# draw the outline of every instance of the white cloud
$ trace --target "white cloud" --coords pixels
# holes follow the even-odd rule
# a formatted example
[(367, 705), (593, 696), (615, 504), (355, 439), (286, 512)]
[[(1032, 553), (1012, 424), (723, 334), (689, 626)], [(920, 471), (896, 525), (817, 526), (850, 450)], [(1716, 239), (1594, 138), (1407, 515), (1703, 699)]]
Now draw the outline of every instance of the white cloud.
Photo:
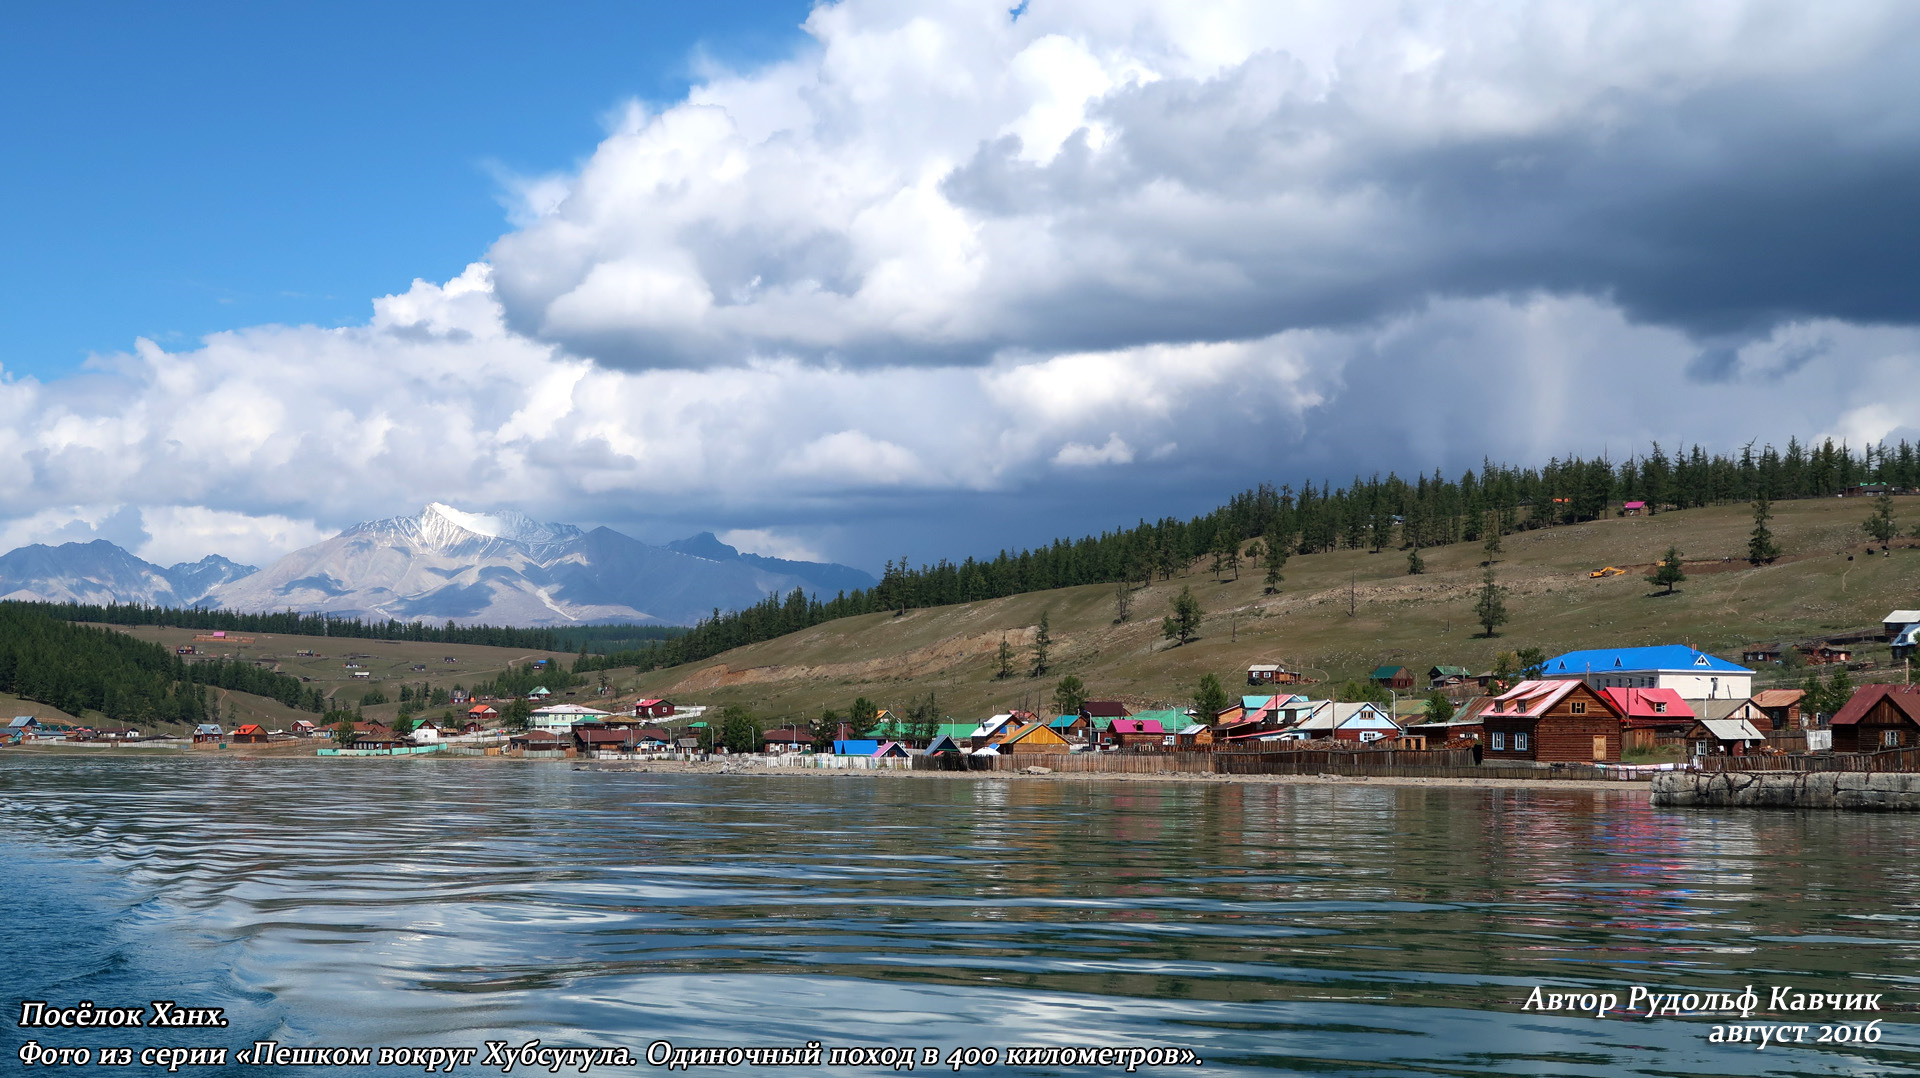
[[(764, 69), (712, 73), (679, 104), (625, 108), (576, 174), (501, 178), (516, 228), (456, 279), (380, 298), (359, 327), (246, 327), (173, 352), (145, 340), (59, 382), (0, 381), (0, 541), (105, 535), (181, 561), (212, 550), (259, 563), (328, 529), (437, 501), (521, 508), (544, 519), (700, 522), (759, 550), (821, 555), (821, 527), (947, 511), (953, 552), (976, 546), (963, 498), (1126, 476), (1193, 496), (1196, 464), (1226, 493), (1247, 481), (1475, 464), (1693, 440), (1716, 446), (1827, 431), (1854, 440), (1918, 435), (1920, 344), (1910, 271), (1879, 237), (1912, 226), (1904, 161), (1920, 132), (1904, 52), (1920, 10), (1897, 4), (1410, 4), (1392, 0), (1292, 4), (1042, 3), (1012, 21), (1001, 4), (850, 0), (813, 11), (810, 47)], [(1138, 515), (1118, 492), (1111, 522)]]
[(803, 539), (768, 529), (734, 529), (719, 533), (718, 539), (742, 552), (790, 560), (819, 562), (829, 560), (821, 551)]

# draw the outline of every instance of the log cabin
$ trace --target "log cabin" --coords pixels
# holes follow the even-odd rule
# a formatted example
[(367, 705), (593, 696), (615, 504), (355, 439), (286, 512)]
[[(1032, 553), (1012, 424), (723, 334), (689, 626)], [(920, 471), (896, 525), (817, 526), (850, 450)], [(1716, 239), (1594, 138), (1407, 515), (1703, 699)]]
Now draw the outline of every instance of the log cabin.
[(1575, 763), (1618, 762), (1623, 748), (1623, 715), (1605, 695), (1580, 680), (1528, 680), (1497, 697), (1481, 715), (1485, 736), (1484, 761), (1494, 762)]

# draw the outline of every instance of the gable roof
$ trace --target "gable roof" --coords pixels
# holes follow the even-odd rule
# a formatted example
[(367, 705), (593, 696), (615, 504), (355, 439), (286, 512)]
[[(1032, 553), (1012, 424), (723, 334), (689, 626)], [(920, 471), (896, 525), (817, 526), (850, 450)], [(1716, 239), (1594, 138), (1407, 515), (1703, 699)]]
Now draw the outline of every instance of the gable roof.
[(1044, 719), (1025, 724), (1000, 742), (1003, 746), (1015, 744), (1031, 737), (1037, 741), (1064, 742), (1059, 734), (1053, 731)]
[(1631, 672), (1671, 672), (1749, 674), (1753, 671), (1685, 645), (1658, 646), (1574, 651), (1549, 659), (1543, 671), (1545, 677), (1575, 677), (1590, 673)]
[(1762, 708), (1770, 708), (1789, 707), (1800, 702), (1806, 693), (1800, 689), (1771, 689), (1754, 693), (1751, 699), (1755, 706)]
[(1745, 719), (1700, 719), (1697, 723), (1718, 740), (1764, 741), (1766, 737)]
[(259, 734), (263, 735), (267, 733), (259, 724), (253, 723), (248, 723), (237, 728), (235, 734)]
[[(1483, 717), (1536, 717), (1551, 708), (1585, 683), (1577, 679), (1542, 679), (1522, 681), (1507, 692), (1493, 699), (1492, 703), (1481, 713)], [(1618, 705), (1608, 696), (1597, 691), (1592, 694), (1617, 718), (1620, 714)]]
[(1869, 684), (1860, 687), (1840, 710), (1830, 720), (1830, 726), (1855, 725), (1883, 698), (1911, 721), (1920, 724), (1920, 687), (1898, 686), (1887, 684)]
[[(1599, 690), (1628, 721), (1661, 723), (1690, 721), (1697, 717), (1694, 711), (1675, 690), (1660, 688), (1633, 688), (1609, 687)], [(1664, 704), (1664, 710), (1657, 706)]]
[(1383, 665), (1376, 668), (1369, 676), (1371, 680), (1385, 680), (1395, 678), (1406, 667), (1399, 665)]
[(1134, 734), (1163, 735), (1167, 732), (1158, 719), (1150, 719), (1117, 718), (1112, 721), (1111, 730), (1117, 734)]
[(1122, 702), (1110, 700), (1104, 700), (1098, 701), (1091, 700), (1083, 702), (1082, 713), (1091, 717), (1122, 718), (1127, 716), (1131, 713)]
[(956, 743), (953, 737), (946, 734), (939, 734), (931, 740), (925, 751), (925, 755), (935, 755), (945, 753), (961, 753), (965, 751)]
[(1432, 667), (1429, 672), (1430, 677), (1458, 677), (1465, 678), (1471, 676), (1467, 668), (1461, 666), (1444, 664)]
[(1920, 610), (1903, 609), (1891, 611), (1883, 620), (1883, 624), (1905, 624), (1920, 623)]

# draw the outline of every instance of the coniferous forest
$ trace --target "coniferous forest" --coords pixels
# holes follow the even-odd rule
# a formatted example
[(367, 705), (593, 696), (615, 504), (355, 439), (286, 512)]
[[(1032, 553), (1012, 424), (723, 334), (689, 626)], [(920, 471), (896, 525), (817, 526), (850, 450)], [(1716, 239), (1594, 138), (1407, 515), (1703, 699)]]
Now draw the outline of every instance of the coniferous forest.
[(0, 603), (0, 689), (77, 715), (88, 709), (103, 712), (109, 720), (135, 725), (154, 722), (197, 723), (211, 718), (209, 686), (268, 696), (288, 706), (320, 711), (320, 695), (294, 678), (237, 661), (221, 660), (186, 663), (162, 646), (110, 630), (71, 624), (25, 603)]

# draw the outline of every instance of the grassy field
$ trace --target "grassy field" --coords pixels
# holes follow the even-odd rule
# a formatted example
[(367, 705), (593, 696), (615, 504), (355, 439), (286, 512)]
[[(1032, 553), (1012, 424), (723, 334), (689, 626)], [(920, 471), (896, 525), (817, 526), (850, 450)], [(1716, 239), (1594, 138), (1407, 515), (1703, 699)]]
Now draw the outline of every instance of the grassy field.
[[(1872, 509), (1865, 499), (1777, 502), (1773, 529), (1785, 556), (1773, 565), (1751, 568), (1744, 559), (1752, 513), (1742, 505), (1600, 521), (1508, 536), (1494, 566), (1512, 620), (1492, 639), (1484, 638), (1473, 614), (1484, 558), (1478, 543), (1427, 549), (1425, 573), (1409, 576), (1404, 552), (1343, 551), (1291, 558), (1279, 595), (1263, 595), (1261, 568), (1242, 568), (1239, 580), (1217, 581), (1200, 566), (1133, 593), (1132, 617), (1117, 623), (1111, 585), (1064, 589), (972, 604), (844, 619), (668, 671), (614, 673), (619, 687), (691, 703), (746, 705), (768, 724), (847, 705), (858, 695), (897, 708), (932, 690), (945, 714), (970, 718), (1021, 705), (1042, 711), (1061, 675), (1077, 674), (1097, 698), (1118, 698), (1137, 706), (1184, 704), (1205, 672), (1216, 673), (1233, 693), (1251, 662), (1281, 662), (1334, 685), (1388, 662), (1425, 669), (1445, 662), (1485, 670), (1498, 652), (1534, 645), (1553, 653), (1577, 648), (1685, 643), (1735, 659), (1748, 643), (1803, 640), (1875, 626), (1890, 608), (1920, 606), (1920, 550), (1899, 539), (1888, 557), (1868, 552), (1860, 526)], [(1191, 587), (1207, 612), (1199, 640), (1172, 648), (1161, 638), (1160, 621), (1182, 587)], [(1673, 595), (1657, 595), (1645, 578), (1670, 544), (1680, 548), (1689, 578)], [(1026, 649), (1044, 613), (1055, 641), (1050, 669), (1041, 677), (1026, 676)], [(1022, 668), (1013, 679), (994, 678), (995, 654), (1003, 637), (1020, 649)], [(1920, 521), (1920, 498), (1900, 498), (1895, 511), (1906, 527)], [(1594, 581), (1586, 573), (1609, 564), (1630, 572)], [(1798, 679), (1798, 672), (1774, 669), (1759, 680)], [(1875, 645), (1860, 656), (1887, 661), (1885, 646)]]

